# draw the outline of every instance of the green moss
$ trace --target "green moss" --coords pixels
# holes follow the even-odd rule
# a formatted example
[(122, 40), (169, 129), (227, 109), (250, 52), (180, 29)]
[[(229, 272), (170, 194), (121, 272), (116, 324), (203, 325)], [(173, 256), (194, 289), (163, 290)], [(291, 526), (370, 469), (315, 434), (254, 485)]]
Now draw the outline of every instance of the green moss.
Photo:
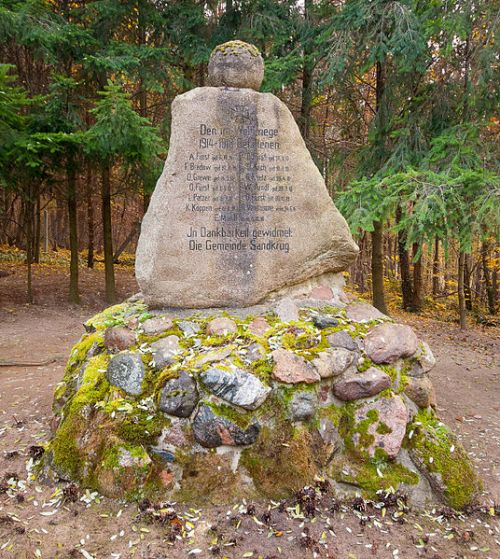
[(376, 429), (376, 433), (381, 435), (388, 434), (392, 433), (392, 429), (386, 424), (383, 422), (379, 422)]
[(254, 45), (244, 42), (240, 40), (232, 40), (217, 46), (212, 52), (211, 57), (216, 53), (220, 53), (225, 56), (229, 54), (237, 56), (244, 52), (248, 53), (254, 57), (258, 57), (260, 54), (259, 50)]
[(267, 386), (269, 386), (271, 381), (273, 369), (274, 367), (273, 362), (266, 357), (253, 362), (250, 366), (251, 372), (256, 376)]
[(132, 444), (143, 444), (148, 446), (156, 444), (163, 430), (167, 428), (171, 425), (171, 421), (162, 413), (158, 412), (152, 417), (147, 412), (138, 409), (132, 414), (126, 415), (118, 425), (116, 431), (119, 436), (125, 441)]
[(405, 443), (413, 452), (417, 460), (421, 462), (430, 473), (440, 477), (444, 490), (444, 496), (452, 508), (461, 509), (472, 502), (482, 485), (475, 472), (466, 451), (445, 425), (438, 420), (433, 411), (425, 410), (420, 410), (415, 417), (412, 424), (408, 428), (408, 433), (413, 432), (412, 438), (407, 437)]
[(72, 349), (70, 354), (70, 358), (67, 364), (65, 378), (67, 374), (71, 376), (77, 366), (84, 363), (91, 348), (96, 344), (102, 351), (103, 347), (103, 333), (98, 331), (93, 333), (84, 334), (80, 340)]
[(85, 323), (85, 328), (90, 329), (103, 330), (111, 326), (124, 325), (125, 315), (130, 316), (137, 314), (143, 313), (147, 308), (143, 301), (132, 303), (126, 302), (109, 307), (100, 313), (97, 314)]
[[(240, 460), (240, 465), (247, 469), (260, 493), (270, 498), (283, 498), (300, 489), (305, 485), (311, 484), (318, 473), (322, 463), (326, 462), (326, 457), (322, 455), (320, 441), (313, 438), (313, 433), (306, 429), (298, 428), (294, 429), (290, 423), (283, 423), (278, 428), (270, 429), (264, 425), (261, 431), (258, 441), (251, 447), (243, 449)], [(277, 484), (276, 480), (281, 480)]]
[(209, 407), (215, 415), (226, 419), (232, 422), (242, 429), (247, 429), (253, 420), (253, 415), (251, 412), (241, 411), (230, 405), (223, 403), (216, 403), (208, 401), (204, 402)]
[(345, 461), (338, 461), (333, 464), (329, 472), (332, 477), (337, 481), (351, 484), (356, 486), (363, 490), (365, 498), (375, 499), (378, 490), (393, 488), (397, 490), (401, 484), (414, 485), (419, 483), (419, 477), (416, 473), (412, 472), (400, 464), (388, 461), (377, 460), (376, 462), (372, 461), (358, 461), (350, 459), (347, 466)]
[(360, 372), (364, 372), (370, 368), (372, 365), (373, 367), (373, 362), (368, 357), (364, 356), (364, 357), (358, 360), (357, 369)]
[(54, 466), (74, 478), (78, 478), (84, 462), (82, 454), (77, 441), (88, 421), (82, 419), (82, 413), (87, 409), (86, 413), (91, 413), (94, 405), (105, 397), (109, 389), (109, 385), (104, 374), (110, 357), (105, 354), (100, 354), (90, 359), (83, 373), (80, 388), (62, 410), (62, 422), (49, 446), (52, 453)]
[(320, 418), (326, 418), (332, 421), (333, 425), (338, 429), (343, 415), (343, 407), (339, 407), (334, 404), (329, 405), (321, 408), (319, 414), (320, 412)]

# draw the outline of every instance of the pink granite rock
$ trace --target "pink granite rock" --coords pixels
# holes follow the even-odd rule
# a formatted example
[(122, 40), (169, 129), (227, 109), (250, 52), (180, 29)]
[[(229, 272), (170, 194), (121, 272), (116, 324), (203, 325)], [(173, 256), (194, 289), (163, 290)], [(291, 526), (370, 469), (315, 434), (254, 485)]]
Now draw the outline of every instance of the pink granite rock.
[(430, 379), (426, 376), (419, 378), (408, 377), (408, 382), (404, 390), (405, 394), (418, 406), (424, 408), (429, 406), (436, 407), (436, 396), (434, 388)]
[(236, 323), (232, 319), (225, 317), (219, 317), (210, 321), (207, 326), (207, 335), (225, 335), (230, 334), (236, 332), (237, 328)]
[(349, 304), (346, 309), (346, 314), (348, 319), (357, 322), (366, 322), (378, 319), (388, 319), (389, 317), (381, 312), (377, 309), (368, 303), (359, 301)]
[(270, 328), (270, 326), (266, 319), (262, 317), (256, 317), (248, 326), (248, 331), (252, 334), (258, 336), (263, 336)]
[(120, 327), (110, 327), (106, 329), (104, 336), (104, 344), (107, 349), (111, 351), (122, 351), (129, 348), (137, 343), (137, 338), (135, 332), (125, 327)]
[[(356, 423), (366, 419), (371, 410), (376, 410), (378, 419), (369, 425), (366, 433), (374, 437), (374, 442), (365, 450), (373, 457), (377, 448), (381, 448), (386, 453), (389, 458), (394, 459), (398, 455), (406, 431), (406, 427), (408, 420), (408, 411), (402, 398), (398, 395), (387, 398), (382, 398), (364, 405), (357, 410), (355, 415)], [(356, 444), (356, 435), (353, 440)]]
[(311, 299), (320, 300), (331, 300), (333, 297), (333, 291), (329, 286), (321, 285), (316, 287), (311, 291), (310, 296)]
[(418, 341), (417, 337), (411, 328), (405, 325), (388, 323), (384, 323), (377, 326), (368, 333), (364, 340), (365, 350), (368, 357), (375, 363), (393, 363), (399, 359), (413, 355), (417, 349)]
[(391, 378), (381, 370), (375, 367), (371, 367), (362, 373), (352, 373), (348, 371), (345, 375), (334, 384), (333, 389), (335, 396), (344, 401), (350, 401), (375, 395), (391, 386)]
[(273, 370), (273, 376), (279, 381), (284, 383), (293, 384), (304, 382), (310, 384), (318, 382), (322, 379), (313, 366), (300, 356), (293, 353), (292, 351), (284, 349), (277, 349), (271, 353), (275, 363)]

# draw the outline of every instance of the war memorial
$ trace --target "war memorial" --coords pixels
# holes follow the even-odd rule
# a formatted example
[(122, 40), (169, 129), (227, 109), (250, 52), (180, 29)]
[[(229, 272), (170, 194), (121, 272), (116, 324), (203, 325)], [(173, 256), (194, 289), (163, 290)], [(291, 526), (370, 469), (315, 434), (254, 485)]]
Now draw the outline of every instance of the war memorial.
[(155, 495), (186, 502), (230, 502), (243, 498), (282, 498), (319, 479), (328, 480), (339, 497), (359, 494), (372, 499), (381, 491), (403, 489), (416, 506), (440, 501), (459, 509), (471, 502), (481, 485), (462, 446), (436, 415), (434, 391), (428, 374), (435, 362), (429, 346), (406, 325), (398, 324), (365, 302), (351, 301), (343, 294), (343, 274), (359, 252), (345, 221), (335, 207), (288, 108), (273, 94), (259, 92), (265, 68), (257, 48), (236, 40), (216, 47), (209, 62), (208, 84), (178, 96), (172, 105), (172, 133), (168, 157), (145, 216), (136, 255), (136, 275), (142, 293), (93, 317), (85, 325), (86, 333), (72, 350), (64, 376), (55, 391), (53, 435), (44, 457), (44, 470), (49, 475), (95, 489), (107, 496), (134, 499)]

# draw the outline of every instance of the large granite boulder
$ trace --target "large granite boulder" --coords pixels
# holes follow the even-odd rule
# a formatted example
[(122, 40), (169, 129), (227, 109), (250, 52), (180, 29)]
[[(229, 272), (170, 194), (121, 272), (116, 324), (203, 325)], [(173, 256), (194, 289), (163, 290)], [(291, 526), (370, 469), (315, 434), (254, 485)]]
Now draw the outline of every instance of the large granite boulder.
[[(153, 306), (195, 308), (249, 306), (262, 300), (272, 292), (326, 273), (346, 270), (359, 252), (344, 219), (334, 206), (321, 175), (306, 147), (294, 118), (283, 102), (273, 95), (246, 88), (258, 85), (245, 68), (239, 82), (232, 76), (233, 59), (248, 60), (252, 69), (260, 57), (247, 48), (238, 46), (214, 52), (209, 69), (209, 82), (233, 87), (200, 87), (176, 97), (172, 105), (172, 132), (167, 160), (143, 220), (136, 256), (136, 276), (146, 302)], [(327, 286), (322, 288), (321, 295), (334, 292)]]

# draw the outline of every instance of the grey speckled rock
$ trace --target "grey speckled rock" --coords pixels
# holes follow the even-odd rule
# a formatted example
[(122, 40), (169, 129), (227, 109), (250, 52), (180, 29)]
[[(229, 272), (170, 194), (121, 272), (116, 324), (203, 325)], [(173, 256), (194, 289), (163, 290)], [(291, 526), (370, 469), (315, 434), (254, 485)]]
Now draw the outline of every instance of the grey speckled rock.
[(384, 372), (374, 367), (371, 367), (363, 373), (347, 373), (333, 385), (333, 391), (336, 397), (344, 401), (350, 401), (375, 395), (391, 386), (391, 378)]
[(232, 422), (225, 418), (215, 415), (209, 406), (202, 404), (199, 408), (192, 425), (195, 440), (205, 448), (215, 448), (222, 445), (237, 446), (243, 446), (253, 444), (257, 439), (260, 429), (259, 423), (253, 423), (245, 429), (240, 428)]
[(197, 323), (190, 321), (182, 321), (178, 323), (179, 328), (182, 330), (183, 334), (187, 337), (191, 337), (196, 335), (200, 331), (200, 327)]
[(290, 404), (290, 411), (292, 420), (297, 421), (306, 421), (315, 415), (318, 405), (318, 400), (317, 395), (313, 392), (296, 392), (293, 397)]
[(134, 395), (139, 395), (142, 391), (142, 383), (144, 376), (144, 366), (140, 354), (126, 353), (122, 353), (113, 357), (108, 365), (106, 376), (108, 380), (111, 384), (120, 388), (129, 394)]
[(290, 298), (283, 298), (277, 303), (275, 307), (275, 311), (281, 321), (286, 322), (295, 321), (299, 320), (299, 309), (296, 303)]
[(156, 369), (161, 369), (175, 362), (175, 357), (183, 351), (179, 344), (179, 338), (175, 335), (170, 335), (151, 344), (154, 363)]
[(316, 315), (318, 316), (313, 316), (313, 321), (315, 325), (316, 326), (321, 329), (337, 326), (339, 323), (338, 319), (335, 318), (327, 315)]
[(344, 348), (333, 348), (319, 353), (317, 357), (312, 362), (322, 379), (323, 378), (327, 378), (341, 374), (348, 369), (348, 368), (353, 362), (355, 355), (354, 353)]
[(255, 46), (238, 40), (233, 40), (217, 46), (212, 52), (209, 60), (208, 71), (208, 81), (209, 85), (217, 87), (250, 88), (255, 90), (259, 89), (262, 83), (264, 75), (264, 63), (261, 54)]
[(167, 381), (161, 392), (159, 404), (160, 410), (170, 415), (184, 418), (189, 417), (196, 406), (198, 401), (198, 392), (196, 383), (188, 373), (181, 371), (178, 378)]
[(399, 359), (412, 356), (416, 352), (418, 341), (417, 336), (409, 326), (399, 324), (385, 323), (377, 326), (370, 331), (366, 336), (364, 340), (365, 351), (368, 357), (375, 363), (393, 363)]
[(327, 340), (331, 347), (337, 347), (344, 348), (351, 351), (354, 351), (358, 349), (358, 346), (353, 338), (344, 330), (340, 330), (342, 331), (335, 332), (327, 336)]
[(201, 378), (203, 382), (212, 393), (221, 398), (233, 404), (249, 410), (254, 410), (262, 404), (270, 391), (269, 387), (264, 386), (262, 382), (255, 376), (241, 369), (237, 369), (233, 372), (218, 368), (212, 368), (201, 374)]
[[(258, 303), (278, 290), (329, 272), (339, 272), (348, 268), (358, 252), (346, 222), (334, 205), (321, 175), (305, 145), (293, 116), (283, 102), (270, 93), (259, 93), (253, 90), (216, 87), (200, 87), (177, 96), (172, 103), (171, 135), (167, 160), (143, 220), (136, 253), (136, 276), (146, 303), (154, 307), (199, 308), (222, 307), (247, 307)], [(216, 184), (232, 185), (227, 191), (213, 190)]]

